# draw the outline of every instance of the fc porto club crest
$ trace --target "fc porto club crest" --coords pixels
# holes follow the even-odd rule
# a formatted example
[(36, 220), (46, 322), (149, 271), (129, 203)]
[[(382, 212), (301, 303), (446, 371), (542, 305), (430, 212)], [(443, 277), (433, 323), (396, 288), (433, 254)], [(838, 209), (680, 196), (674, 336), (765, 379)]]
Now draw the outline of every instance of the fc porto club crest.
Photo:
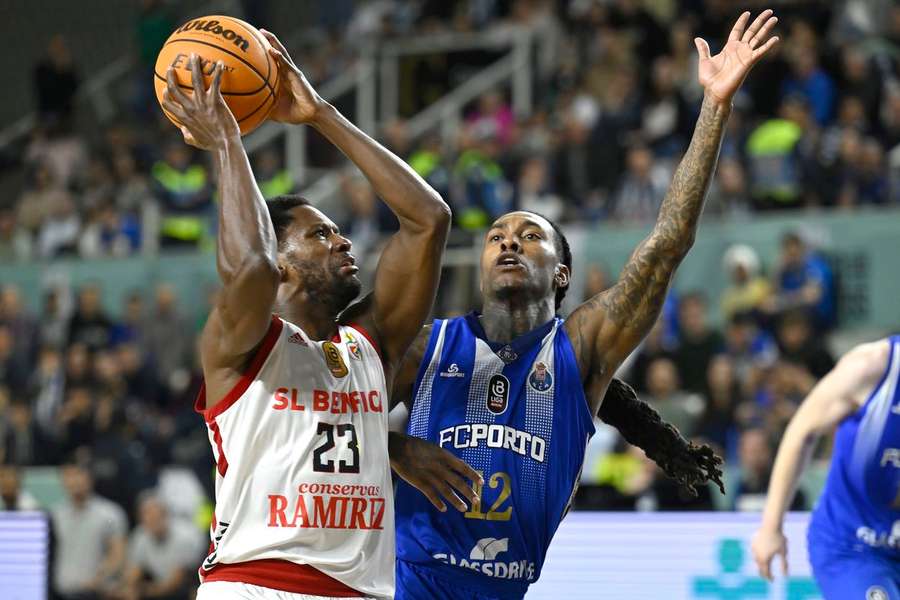
[(486, 401), (486, 406), (491, 413), (498, 415), (504, 413), (508, 405), (510, 385), (509, 381), (503, 374), (496, 374), (490, 378), (488, 385)]
[(326, 363), (332, 375), (338, 378), (345, 377), (348, 373), (348, 368), (344, 362), (339, 350), (333, 342), (328, 341), (322, 344), (322, 348)]
[(348, 332), (344, 335), (346, 335), (347, 348), (351, 357), (357, 360), (362, 360), (361, 352), (359, 344), (352, 334)]
[(542, 362), (536, 362), (528, 380), (531, 387), (538, 392), (544, 392), (550, 389), (553, 384), (553, 379), (552, 375), (548, 370), (546, 365)]

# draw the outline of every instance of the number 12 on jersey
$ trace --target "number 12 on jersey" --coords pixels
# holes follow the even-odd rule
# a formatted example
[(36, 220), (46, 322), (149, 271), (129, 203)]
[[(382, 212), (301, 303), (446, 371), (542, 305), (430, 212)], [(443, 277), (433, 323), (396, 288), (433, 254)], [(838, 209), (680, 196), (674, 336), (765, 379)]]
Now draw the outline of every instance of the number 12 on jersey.
[[(463, 514), (465, 518), (486, 520), (493, 521), (510, 521), (512, 512), (512, 506), (508, 506), (505, 510), (500, 510), (502, 506), (509, 498), (512, 492), (511, 479), (510, 475), (504, 472), (494, 472), (488, 480), (489, 487), (493, 489), (500, 487), (500, 492), (496, 499), (487, 512), (482, 512), (482, 506), (484, 503), (484, 493), (483, 484), (476, 481), (475, 488), (478, 498), (473, 504), (470, 510)], [(477, 471), (480, 475), (484, 476), (482, 471)]]

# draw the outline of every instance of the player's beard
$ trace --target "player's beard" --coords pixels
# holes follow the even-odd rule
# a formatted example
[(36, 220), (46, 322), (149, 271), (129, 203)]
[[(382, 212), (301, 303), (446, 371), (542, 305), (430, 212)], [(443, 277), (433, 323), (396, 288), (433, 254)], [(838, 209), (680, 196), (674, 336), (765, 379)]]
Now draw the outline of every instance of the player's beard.
[(304, 292), (318, 303), (329, 307), (329, 311), (336, 315), (342, 311), (361, 293), (361, 281), (354, 275), (344, 275), (340, 273), (340, 265), (330, 264), (328, 270), (319, 264), (308, 261), (296, 261), (293, 266), (299, 274)]

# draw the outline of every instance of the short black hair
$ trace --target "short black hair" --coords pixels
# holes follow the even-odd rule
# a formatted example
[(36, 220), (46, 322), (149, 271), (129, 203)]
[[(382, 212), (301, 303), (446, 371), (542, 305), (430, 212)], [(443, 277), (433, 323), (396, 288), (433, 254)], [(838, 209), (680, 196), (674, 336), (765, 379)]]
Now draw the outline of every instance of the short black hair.
[(311, 206), (310, 202), (302, 196), (295, 194), (290, 194), (286, 195), (281, 195), (266, 201), (269, 216), (272, 222), (279, 246), (283, 241), (286, 231), (292, 220), (291, 212), (294, 208), (302, 206)]
[[(556, 250), (561, 262), (569, 269), (571, 281), (572, 265), (572, 255), (569, 243), (566, 237), (557, 223), (540, 213), (528, 210), (523, 210), (523, 212), (535, 215), (543, 219), (549, 223), (554, 231)], [(555, 305), (555, 310), (558, 311), (567, 293), (569, 285), (556, 288)]]

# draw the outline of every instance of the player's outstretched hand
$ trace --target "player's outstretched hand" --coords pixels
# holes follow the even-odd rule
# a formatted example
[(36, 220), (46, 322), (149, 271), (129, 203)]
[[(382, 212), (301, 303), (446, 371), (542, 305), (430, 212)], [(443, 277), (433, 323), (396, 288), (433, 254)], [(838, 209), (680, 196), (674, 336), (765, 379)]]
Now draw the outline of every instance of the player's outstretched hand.
[(478, 481), (483, 484), (483, 477), (467, 464), (449, 452), (430, 442), (414, 437), (397, 434), (390, 434), (390, 459), (393, 470), (408, 483), (423, 493), (436, 508), (442, 512), (446, 511), (445, 500), (462, 512), (469, 510), (463, 499), (468, 500), (470, 504), (478, 502), (478, 495), (470, 482)]
[(707, 95), (722, 103), (729, 103), (753, 66), (779, 42), (778, 36), (768, 37), (771, 30), (778, 20), (769, 9), (764, 11), (747, 27), (751, 12), (745, 12), (740, 16), (733, 28), (725, 45), (717, 55), (711, 57), (709, 45), (700, 37), (694, 39), (699, 56), (698, 78)]
[(189, 61), (192, 74), (192, 92), (189, 96), (181, 90), (175, 75), (174, 69), (170, 67), (167, 72), (167, 86), (163, 92), (162, 107), (181, 123), (181, 130), (186, 143), (209, 151), (231, 137), (240, 138), (240, 129), (233, 115), (225, 102), (220, 89), (223, 65), (220, 61), (215, 65), (211, 83), (208, 90), (205, 86), (199, 56), (192, 54)]
[(771, 567), (771, 562), (776, 555), (780, 555), (783, 569), (783, 574), (787, 575), (788, 571), (787, 558), (787, 540), (781, 531), (774, 531), (763, 529), (757, 531), (752, 540), (751, 549), (754, 559), (758, 567), (760, 575), (771, 582), (773, 578)]
[(275, 35), (261, 28), (260, 32), (272, 46), (269, 50), (270, 55), (275, 59), (279, 70), (279, 87), (276, 101), (269, 118), (276, 121), (294, 124), (310, 123), (314, 121), (325, 103), (293, 61), (285, 48)]

